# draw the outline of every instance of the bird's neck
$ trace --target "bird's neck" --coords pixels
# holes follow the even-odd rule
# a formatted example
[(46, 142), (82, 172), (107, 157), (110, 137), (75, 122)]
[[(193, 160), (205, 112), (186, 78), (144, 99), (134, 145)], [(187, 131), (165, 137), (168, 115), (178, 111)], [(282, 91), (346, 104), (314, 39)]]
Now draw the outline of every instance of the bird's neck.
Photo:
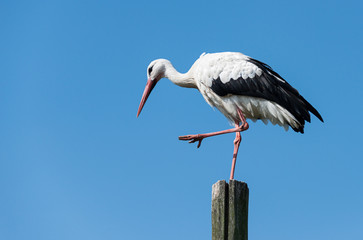
[(188, 71), (188, 72), (184, 74), (180, 73), (170, 64), (169, 66), (169, 63), (167, 67), (166, 65), (165, 76), (165, 77), (169, 79), (170, 81), (179, 86), (189, 88), (197, 88), (197, 86), (193, 77), (192, 76), (191, 71)]

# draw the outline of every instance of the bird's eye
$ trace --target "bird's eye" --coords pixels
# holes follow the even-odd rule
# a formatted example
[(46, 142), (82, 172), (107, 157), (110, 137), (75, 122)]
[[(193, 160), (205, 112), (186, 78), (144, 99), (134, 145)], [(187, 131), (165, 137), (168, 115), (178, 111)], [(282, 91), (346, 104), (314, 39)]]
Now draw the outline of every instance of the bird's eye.
[(148, 74), (150, 75), (152, 71), (153, 67), (152, 65), (148, 70)]

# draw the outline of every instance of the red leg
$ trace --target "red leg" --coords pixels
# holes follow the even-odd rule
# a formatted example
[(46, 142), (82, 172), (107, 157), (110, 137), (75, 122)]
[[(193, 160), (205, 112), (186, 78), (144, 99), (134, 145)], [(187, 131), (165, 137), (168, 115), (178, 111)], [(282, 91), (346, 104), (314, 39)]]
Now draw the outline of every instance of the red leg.
[(199, 148), (203, 139), (209, 137), (223, 134), (235, 132), (239, 132), (247, 130), (249, 127), (249, 126), (241, 110), (236, 106), (237, 111), (241, 121), (241, 125), (238, 125), (238, 122), (236, 122), (235, 128), (225, 130), (221, 131), (203, 134), (189, 135), (181, 136), (180, 135), (179, 140), (189, 140), (189, 143), (193, 143), (197, 141), (198, 141), (197, 149), (198, 148)]
[[(230, 180), (232, 180), (234, 177), (235, 166), (238, 152), (241, 140), (241, 136), (240, 132), (236, 132), (236, 137), (234, 141), (234, 148), (232, 164), (230, 176)], [(238, 126), (238, 124), (235, 125)]]

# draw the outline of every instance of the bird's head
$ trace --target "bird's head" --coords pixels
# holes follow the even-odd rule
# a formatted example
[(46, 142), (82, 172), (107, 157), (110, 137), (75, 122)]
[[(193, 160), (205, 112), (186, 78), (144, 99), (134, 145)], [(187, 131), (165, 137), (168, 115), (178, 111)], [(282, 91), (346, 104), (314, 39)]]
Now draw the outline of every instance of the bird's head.
[(168, 60), (164, 59), (159, 59), (152, 61), (149, 65), (147, 69), (147, 75), (148, 79), (142, 97), (140, 104), (138, 109), (137, 116), (138, 117), (143, 107), (151, 92), (157, 83), (160, 79), (165, 77), (166, 66), (171, 63)]

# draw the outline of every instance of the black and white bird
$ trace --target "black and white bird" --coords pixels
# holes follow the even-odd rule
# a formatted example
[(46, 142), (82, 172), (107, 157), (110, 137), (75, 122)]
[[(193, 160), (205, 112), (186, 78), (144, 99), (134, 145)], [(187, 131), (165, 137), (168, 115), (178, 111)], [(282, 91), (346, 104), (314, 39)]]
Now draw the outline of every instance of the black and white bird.
[(222, 131), (204, 134), (189, 135), (179, 137), (180, 140), (187, 140), (191, 143), (198, 141), (198, 148), (202, 140), (207, 137), (228, 133), (235, 132), (236, 136), (234, 143), (234, 151), (230, 179), (233, 179), (236, 159), (241, 139), (240, 132), (248, 129), (249, 125), (246, 121), (246, 118), (253, 120), (262, 120), (266, 125), (269, 120), (273, 125), (277, 124), (283, 127), (287, 130), (290, 126), (296, 132), (304, 133), (305, 121), (310, 122), (310, 112), (323, 122), (322, 118), (318, 111), (294, 88), (268, 65), (262, 62), (238, 52), (223, 52), (219, 53), (203, 54), (197, 59), (188, 72), (184, 74), (177, 72), (171, 63), (165, 59), (158, 59), (151, 62), (147, 69), (147, 74), (148, 80), (138, 110), (137, 115), (138, 117), (150, 93), (160, 79), (167, 78), (175, 84), (182, 87), (198, 89), (209, 105), (216, 108), (225, 115), (228, 120), (235, 125), (235, 128)]

